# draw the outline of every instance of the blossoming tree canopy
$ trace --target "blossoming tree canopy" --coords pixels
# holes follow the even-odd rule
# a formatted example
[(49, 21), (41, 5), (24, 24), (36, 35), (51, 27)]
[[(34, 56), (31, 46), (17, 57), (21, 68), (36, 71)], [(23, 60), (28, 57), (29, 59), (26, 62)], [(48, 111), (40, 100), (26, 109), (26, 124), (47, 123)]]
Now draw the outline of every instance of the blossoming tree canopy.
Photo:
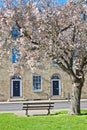
[[(58, 5), (56, 0), (41, 0), (38, 2), (36, 2), (32, 0), (13, 0), (15, 1), (10, 0), (6, 0), (0, 7), (0, 60), (4, 57), (10, 56), (11, 52), (12, 54), (12, 49), (14, 48), (19, 51), (20, 56), (19, 60), (15, 59), (19, 62), (15, 62), (14, 67), (17, 66), (29, 66), (29, 68), (31, 68), (36, 67), (37, 63), (37, 61), (47, 60), (52, 61), (52, 60), (56, 62), (60, 68), (70, 75), (72, 82), (73, 85), (72, 90), (72, 94), (71, 98), (72, 102), (71, 113), (74, 114), (80, 114), (80, 105), (81, 91), (84, 83), (85, 75), (87, 68), (87, 22), (86, 18), (87, 12), (87, 5), (85, 0), (78, 1), (74, 2), (70, 2), (64, 6), (62, 7)], [(84, 17), (82, 18), (82, 13)]]

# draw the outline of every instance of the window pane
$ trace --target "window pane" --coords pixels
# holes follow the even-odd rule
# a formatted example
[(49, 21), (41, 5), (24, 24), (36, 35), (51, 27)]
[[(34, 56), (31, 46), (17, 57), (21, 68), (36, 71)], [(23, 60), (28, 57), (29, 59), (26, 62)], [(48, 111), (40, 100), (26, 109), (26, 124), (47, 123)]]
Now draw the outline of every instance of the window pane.
[(86, 21), (87, 19), (87, 14), (83, 13), (82, 15), (81, 13), (81, 20)]
[(15, 63), (19, 61), (21, 56), (22, 55), (18, 52), (20, 51), (14, 48), (12, 50), (12, 63)]
[(33, 76), (33, 90), (41, 90), (41, 76)]
[(20, 32), (19, 28), (15, 27), (12, 27), (12, 37), (14, 38), (18, 38), (16, 37), (20, 36)]

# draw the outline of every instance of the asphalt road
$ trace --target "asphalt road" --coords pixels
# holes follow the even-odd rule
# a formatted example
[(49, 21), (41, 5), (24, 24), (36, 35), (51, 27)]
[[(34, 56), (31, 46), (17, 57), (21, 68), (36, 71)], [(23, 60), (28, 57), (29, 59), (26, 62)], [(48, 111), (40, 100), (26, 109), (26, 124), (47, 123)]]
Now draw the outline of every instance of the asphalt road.
[[(2, 102), (4, 103), (0, 103), (0, 111), (17, 111), (22, 110), (22, 103), (18, 103), (14, 102), (16, 103), (10, 103), (12, 102), (8, 103), (10, 102), (6, 103)], [(54, 109), (56, 109), (60, 110), (61, 109), (62, 110), (71, 108), (70, 107), (70, 102), (68, 101), (61, 101), (59, 102), (55, 102)], [(81, 109), (87, 109), (87, 101), (81, 101)]]
[[(59, 102), (55, 103), (54, 109), (70, 109), (71, 103), (70, 101), (65, 101), (67, 102)], [(87, 101), (81, 101), (81, 109), (87, 109)]]
[(22, 103), (0, 103), (0, 111), (15, 111), (22, 110)]

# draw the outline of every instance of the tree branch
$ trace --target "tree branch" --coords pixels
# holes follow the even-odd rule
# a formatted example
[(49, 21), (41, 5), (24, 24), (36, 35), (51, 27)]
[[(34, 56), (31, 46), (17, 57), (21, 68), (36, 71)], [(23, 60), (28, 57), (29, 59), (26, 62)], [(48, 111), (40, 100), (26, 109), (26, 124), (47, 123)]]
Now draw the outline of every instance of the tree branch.
[(69, 25), (62, 29), (60, 29), (60, 32), (62, 32), (66, 30), (72, 26), (72, 24)]

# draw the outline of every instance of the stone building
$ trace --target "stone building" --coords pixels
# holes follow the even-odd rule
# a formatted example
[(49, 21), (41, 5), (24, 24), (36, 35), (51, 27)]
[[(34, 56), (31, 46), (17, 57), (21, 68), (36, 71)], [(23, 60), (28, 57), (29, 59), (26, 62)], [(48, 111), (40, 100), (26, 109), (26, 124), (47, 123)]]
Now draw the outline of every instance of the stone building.
[[(11, 59), (9, 60), (4, 59), (2, 62), (3, 62), (2, 66), (0, 69), (0, 74), (1, 72), (0, 79), (0, 101), (6, 101), (23, 100), (36, 100), (53, 99), (66, 99), (70, 98), (71, 91), (72, 87), (72, 84), (70, 78), (66, 73), (61, 70), (60, 69), (55, 63), (49, 63), (48, 61), (44, 63), (39, 63), (38, 68), (33, 72), (29, 69), (26, 68), (26, 67), (21, 70), (19, 66), (19, 68), (14, 67), (14, 69), (12, 69), (13, 70), (15, 71), (13, 75), (12, 74), (8, 72), (8, 67), (10, 67), (10, 70), (11, 72)], [(82, 98), (87, 98), (87, 89), (86, 84), (87, 86), (87, 81), (86, 79), (82, 92)]]
[[(26, 67), (25, 67), (21, 69), (21, 66), (15, 67), (17, 66), (12, 65), (12, 62), (15, 63), (15, 59), (17, 63), (17, 57), (16, 59), (15, 55), (11, 55), (13, 56), (8, 59), (7, 57), (3, 58), (2, 63), (0, 66), (0, 101), (6, 101), (23, 100), (36, 100), (53, 99), (69, 99), (71, 94), (72, 87), (72, 83), (69, 75), (68, 75), (59, 68), (55, 63), (51, 63), (48, 61), (47, 61), (44, 63), (39, 63), (37, 68), (36, 70), (32, 72), (31, 70)], [(82, 98), (87, 98), (87, 79), (86, 77), (85, 82), (82, 91)], [(17, 32), (18, 33), (13, 33), (12, 35), (16, 37), (20, 34)], [(12, 50), (13, 52), (14, 53), (14, 50)], [(85, 20), (87, 20), (86, 17)], [(14, 28), (13, 28), (14, 30), (16, 29)], [(83, 15), (84, 17), (84, 14)]]

